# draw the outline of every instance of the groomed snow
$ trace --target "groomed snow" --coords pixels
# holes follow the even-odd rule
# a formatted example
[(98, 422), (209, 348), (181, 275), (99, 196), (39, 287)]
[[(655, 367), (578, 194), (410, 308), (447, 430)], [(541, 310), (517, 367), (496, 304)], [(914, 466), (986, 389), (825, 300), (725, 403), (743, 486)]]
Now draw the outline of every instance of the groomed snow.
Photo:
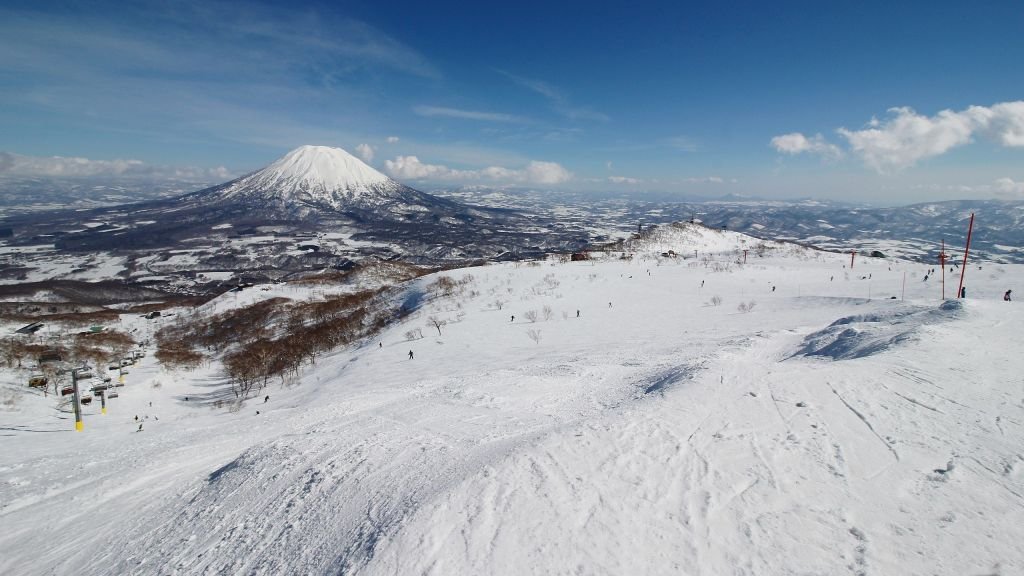
[[(372, 341), (319, 358), (293, 387), (272, 386), (234, 413), (211, 403), (221, 377), (215, 364), (192, 372), (164, 373), (148, 357), (133, 370), (106, 417), (89, 406), (82, 434), (47, 399), (25, 396), (7, 413), (0, 442), (0, 574), (94, 574), (1018, 574), (1024, 572), (1024, 407), (1019, 304), (1002, 302), (1002, 292), (1024, 280), (1024, 266), (990, 265), (967, 271), (968, 300), (940, 306), (938, 279), (924, 265), (861, 257), (850, 271), (849, 256), (783, 246), (739, 266), (735, 251), (701, 254), (701, 259), (610, 258), (593, 262), (495, 265), (443, 273), (467, 284), (464, 294), (435, 300), (425, 291), (436, 275), (409, 283), (406, 295), (419, 309)], [(254, 288), (207, 305), (213, 311), (291, 288)], [(427, 323), (431, 316), (448, 321), (439, 332)], [(418, 329), (424, 337), (408, 341), (405, 334)]]

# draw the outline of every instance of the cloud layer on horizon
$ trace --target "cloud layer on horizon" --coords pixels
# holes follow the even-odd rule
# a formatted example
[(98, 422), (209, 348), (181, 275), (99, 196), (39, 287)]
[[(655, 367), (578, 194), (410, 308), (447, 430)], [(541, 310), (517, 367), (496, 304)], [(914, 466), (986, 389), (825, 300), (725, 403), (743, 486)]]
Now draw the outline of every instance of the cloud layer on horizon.
[(492, 166), (476, 170), (460, 170), (441, 165), (423, 163), (415, 156), (398, 156), (393, 160), (385, 160), (385, 167), (389, 174), (395, 178), (409, 180), (468, 181), (490, 180), (496, 182), (556, 185), (572, 180), (573, 174), (556, 162), (531, 161), (522, 169), (513, 169), (496, 166)]
[(236, 176), (225, 167), (205, 168), (186, 166), (168, 166), (150, 165), (138, 160), (130, 159), (96, 160), (80, 157), (65, 157), (57, 156), (47, 157), (27, 156), (6, 152), (0, 152), (0, 176), (56, 178), (89, 178), (104, 177), (174, 179), (213, 181), (224, 181)]

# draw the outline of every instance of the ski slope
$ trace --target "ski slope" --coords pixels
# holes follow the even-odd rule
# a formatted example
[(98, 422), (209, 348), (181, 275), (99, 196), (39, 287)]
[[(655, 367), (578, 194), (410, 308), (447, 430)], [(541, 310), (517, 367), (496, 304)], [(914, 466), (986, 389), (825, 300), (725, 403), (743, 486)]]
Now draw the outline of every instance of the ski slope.
[[(923, 279), (928, 266), (892, 260), (851, 258), (781, 244), (738, 265), (735, 249), (754, 241), (735, 234), (705, 231), (699, 258), (657, 258), (666, 249), (691, 255), (693, 239), (657, 238), (657, 245), (637, 246), (632, 260), (496, 265), (444, 272), (467, 288), (452, 297), (429, 297), (432, 275), (407, 284), (407, 295), (422, 296), (419, 310), (371, 341), (330, 354), (305, 367), (299, 385), (271, 388), (235, 412), (211, 403), (223, 379), (216, 362), (193, 372), (165, 373), (147, 356), (104, 417), (90, 406), (82, 434), (40, 398), (28, 398), (0, 415), (0, 573), (7, 574), (1013, 574), (1024, 573), (1024, 385), (1019, 304), (1000, 301), (1003, 292), (1024, 280), (1024, 267), (976, 264), (967, 272), (968, 300), (941, 303), (937, 278)], [(213, 308), (238, 305), (237, 295), (226, 295)], [(418, 328), (424, 338), (409, 341), (404, 334)], [(439, 334), (427, 318), (445, 319)]]

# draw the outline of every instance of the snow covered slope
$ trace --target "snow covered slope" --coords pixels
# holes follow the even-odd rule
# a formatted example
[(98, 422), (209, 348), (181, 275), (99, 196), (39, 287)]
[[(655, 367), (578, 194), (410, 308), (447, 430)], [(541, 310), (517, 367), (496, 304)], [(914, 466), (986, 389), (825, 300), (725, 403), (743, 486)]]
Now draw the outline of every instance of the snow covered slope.
[[(434, 275), (409, 282), (404, 297), (416, 311), (375, 340), (319, 358), (304, 370), (300, 386), (269, 388), (270, 401), (252, 400), (236, 412), (202, 401), (222, 380), (215, 364), (193, 372), (163, 373), (148, 359), (136, 369), (106, 417), (88, 407), (85, 432), (73, 433), (67, 415), (52, 413), (41, 398), (26, 397), (5, 413), (0, 448), (0, 574), (901, 574), (1024, 574), (1020, 529), (1024, 522), (1024, 394), (1020, 305), (1001, 301), (1003, 291), (1024, 282), (1024, 266), (975, 264), (967, 271), (968, 301), (943, 305), (928, 266), (901, 261), (850, 257), (783, 245), (738, 265), (738, 244), (723, 243), (696, 258), (657, 258), (659, 251), (691, 252), (700, 236), (677, 244), (669, 239), (629, 260), (497, 265), (444, 272), (464, 288), (449, 297), (435, 297)], [(282, 285), (270, 292), (283, 297), (305, 297)], [(228, 293), (213, 308), (238, 305)], [(445, 321), (438, 332), (429, 318)]]

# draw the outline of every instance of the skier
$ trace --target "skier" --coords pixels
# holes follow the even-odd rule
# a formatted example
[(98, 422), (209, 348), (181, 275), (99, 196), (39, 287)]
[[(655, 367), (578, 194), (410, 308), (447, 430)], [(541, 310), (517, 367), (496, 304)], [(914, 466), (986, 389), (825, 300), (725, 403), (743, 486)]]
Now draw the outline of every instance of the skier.
[(382, 349), (382, 342), (379, 342), (379, 348)]
[(580, 310), (577, 310), (576, 313), (576, 317), (579, 318), (580, 316)]
[(1008, 290), (1004, 293), (1003, 300), (1008, 302), (1011, 301), (1011, 296), (1012, 290)]
[(414, 354), (412, 350), (410, 350), (408, 354), (409, 358), (409, 360), (412, 360), (414, 358)]
[(513, 315), (511, 315), (511, 319), (510, 322), (514, 323), (515, 316)]
[(265, 396), (264, 404), (265, 402), (266, 404), (269, 400), (269, 395)]
[(142, 431), (143, 429), (143, 425), (144, 424), (140, 423), (138, 428), (137, 431)]
[(965, 299), (966, 297), (966, 287), (962, 287), (960, 293), (960, 297), (961, 299)]
[(773, 285), (772, 288), (772, 290), (770, 291), (775, 292), (776, 288), (777, 287)]

